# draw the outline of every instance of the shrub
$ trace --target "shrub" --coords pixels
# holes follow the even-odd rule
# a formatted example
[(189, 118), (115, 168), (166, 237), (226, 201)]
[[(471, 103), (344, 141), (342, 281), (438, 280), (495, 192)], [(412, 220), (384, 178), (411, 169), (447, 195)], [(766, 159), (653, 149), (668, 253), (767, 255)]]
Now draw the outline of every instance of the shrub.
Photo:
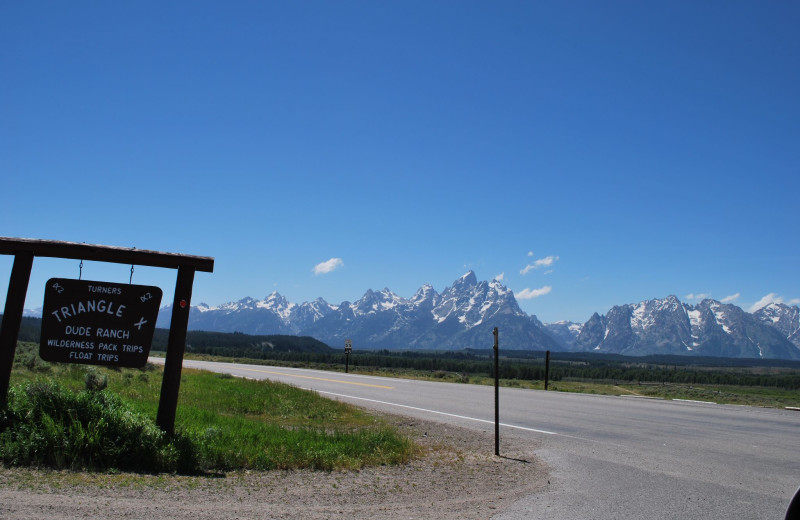
[(99, 373), (93, 366), (87, 372), (84, 379), (86, 390), (93, 392), (102, 391), (107, 387), (108, 381), (107, 375)]
[(146, 417), (135, 413), (116, 395), (96, 390), (75, 393), (56, 383), (34, 382), (21, 387), (12, 387), (9, 392), (8, 406), (0, 412), (0, 460), (7, 465), (33, 465), (62, 469), (123, 470), (153, 472), (194, 472), (197, 468), (192, 441), (183, 435), (168, 436)]

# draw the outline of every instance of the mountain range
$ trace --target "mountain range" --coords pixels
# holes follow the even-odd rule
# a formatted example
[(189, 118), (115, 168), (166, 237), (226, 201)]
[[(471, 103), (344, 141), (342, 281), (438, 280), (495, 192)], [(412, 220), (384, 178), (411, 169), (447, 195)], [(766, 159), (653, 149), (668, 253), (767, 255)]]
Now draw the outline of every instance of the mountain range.
[[(290, 302), (275, 291), (263, 300), (248, 298), (214, 307), (202, 303), (191, 307), (188, 329), (253, 334), (284, 334), (310, 336), (333, 346), (343, 346), (346, 339), (351, 339), (356, 349), (425, 349), (448, 350), (468, 348), (491, 348), (493, 344), (492, 328), (498, 327), (501, 349), (569, 351), (587, 351), (628, 355), (670, 354), (756, 358), (800, 359), (800, 308), (774, 302), (751, 314), (734, 305), (707, 299), (696, 305), (684, 304), (675, 296), (616, 306), (603, 315), (595, 314), (584, 324), (561, 322), (546, 324), (521, 310), (512, 292), (497, 280), (478, 281), (474, 272), (470, 271), (439, 293), (430, 285), (424, 285), (410, 298), (403, 298), (386, 288), (381, 291), (368, 290), (358, 301), (331, 305), (321, 298), (300, 304)], [(158, 327), (168, 327), (172, 307), (164, 307), (159, 314)]]

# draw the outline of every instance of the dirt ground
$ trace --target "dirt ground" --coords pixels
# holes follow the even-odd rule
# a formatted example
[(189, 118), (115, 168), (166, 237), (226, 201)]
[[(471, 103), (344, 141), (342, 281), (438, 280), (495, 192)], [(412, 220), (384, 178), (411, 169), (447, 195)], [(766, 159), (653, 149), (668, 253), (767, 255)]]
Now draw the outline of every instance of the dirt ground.
[(401, 417), (389, 417), (423, 448), (423, 455), (403, 466), (385, 466), (349, 472), (284, 471), (234, 473), (213, 477), (190, 477), (166, 475), (98, 474), (47, 471), (0, 467), (0, 519), (31, 519), (162, 518), (199, 520), (252, 519), (328, 519), (332, 518), (409, 519), (487, 519), (524, 496), (545, 489), (548, 479), (546, 466), (534, 458), (535, 443), (507, 436), (502, 439), (501, 457), (494, 456), (494, 434)]

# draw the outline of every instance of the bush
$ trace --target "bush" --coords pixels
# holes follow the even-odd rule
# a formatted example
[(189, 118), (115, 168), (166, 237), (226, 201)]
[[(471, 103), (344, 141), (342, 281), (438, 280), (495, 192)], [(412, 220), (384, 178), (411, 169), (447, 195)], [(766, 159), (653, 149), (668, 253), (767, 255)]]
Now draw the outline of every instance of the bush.
[(118, 396), (97, 390), (88, 390), (75, 393), (56, 383), (35, 382), (10, 388), (8, 406), (0, 412), (0, 459), (4, 464), (44, 466), (59, 469), (122, 470), (152, 472), (178, 472), (188, 473), (196, 471), (196, 459), (193, 443), (184, 435), (168, 436), (146, 417), (133, 413)]
[(93, 366), (87, 372), (84, 379), (86, 390), (93, 392), (102, 391), (107, 387), (108, 381), (107, 375), (99, 373)]

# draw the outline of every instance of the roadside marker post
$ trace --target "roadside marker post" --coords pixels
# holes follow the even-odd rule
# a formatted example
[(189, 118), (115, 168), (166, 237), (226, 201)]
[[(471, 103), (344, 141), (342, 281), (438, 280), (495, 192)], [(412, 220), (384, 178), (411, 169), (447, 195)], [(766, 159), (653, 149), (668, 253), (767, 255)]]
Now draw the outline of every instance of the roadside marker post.
[(349, 359), (352, 349), (352, 340), (350, 339), (346, 339), (345, 344), (346, 366), (346, 373), (349, 373)]
[(495, 386), (495, 455), (500, 456), (499, 447), (499, 403), (499, 352), (498, 333), (498, 329), (496, 326), (493, 331), (494, 339), (494, 364)]
[(549, 371), (551, 355), (551, 354), (550, 350), (546, 351), (545, 370), (544, 390), (546, 391), (548, 390), (549, 376)]

